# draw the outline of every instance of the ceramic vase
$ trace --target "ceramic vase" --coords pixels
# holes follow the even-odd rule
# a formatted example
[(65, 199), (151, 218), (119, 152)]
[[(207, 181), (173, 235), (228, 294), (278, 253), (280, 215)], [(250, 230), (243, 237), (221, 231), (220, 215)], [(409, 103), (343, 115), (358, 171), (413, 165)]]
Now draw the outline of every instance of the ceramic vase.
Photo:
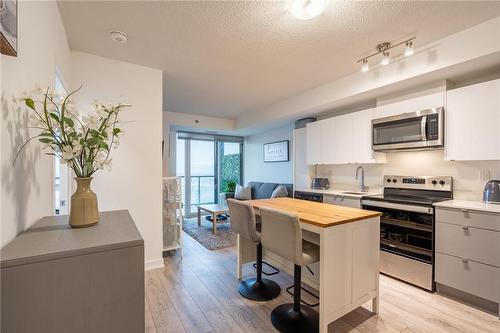
[(95, 225), (99, 222), (99, 214), (96, 194), (91, 189), (91, 185), (92, 177), (84, 178), (79, 178), (75, 178), (77, 184), (77, 188), (71, 199), (71, 206), (69, 220), (71, 227), (76, 228), (83, 228)]

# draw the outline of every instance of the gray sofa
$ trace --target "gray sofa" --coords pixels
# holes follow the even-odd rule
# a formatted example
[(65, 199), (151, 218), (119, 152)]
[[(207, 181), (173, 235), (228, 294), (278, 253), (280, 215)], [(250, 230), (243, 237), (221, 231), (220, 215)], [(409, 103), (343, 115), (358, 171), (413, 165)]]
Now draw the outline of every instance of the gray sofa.
[(251, 186), (251, 193), (252, 199), (266, 199), (271, 197), (272, 193), (277, 186), (279, 185), (283, 185), (287, 188), (288, 196), (289, 197), (293, 197), (293, 184), (266, 183), (256, 182), (250, 182), (247, 184)]
[[(284, 185), (287, 189), (288, 197), (293, 198), (293, 184), (268, 183), (256, 182), (250, 182), (247, 184), (251, 186), (251, 199), (267, 199), (271, 197), (273, 190), (279, 185)], [(220, 202), (223, 203), (228, 198), (234, 198), (234, 193), (228, 194), (230, 193), (220, 193)]]

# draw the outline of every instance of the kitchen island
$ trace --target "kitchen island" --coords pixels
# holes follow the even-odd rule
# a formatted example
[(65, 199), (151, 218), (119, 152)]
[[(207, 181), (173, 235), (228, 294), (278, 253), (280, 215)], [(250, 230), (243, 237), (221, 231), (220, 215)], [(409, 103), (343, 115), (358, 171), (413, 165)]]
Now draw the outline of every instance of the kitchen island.
[[(379, 257), (380, 235), (380, 213), (376, 212), (289, 198), (274, 198), (248, 201), (253, 206), (258, 217), (260, 207), (269, 207), (298, 215), (303, 233), (303, 238), (320, 245), (320, 260), (317, 271), (313, 276), (304, 269), (303, 274), (303, 281), (315, 289), (319, 290), (319, 300), (320, 333), (326, 333), (328, 324), (340, 318), (351, 311), (372, 299), (372, 311), (378, 314), (379, 294)], [(241, 265), (247, 263), (255, 261), (255, 244), (243, 238), (238, 237), (238, 250), (237, 275), (240, 280), (242, 276)], [(269, 262), (290, 273), (293, 273), (293, 264), (264, 249), (264, 260)]]

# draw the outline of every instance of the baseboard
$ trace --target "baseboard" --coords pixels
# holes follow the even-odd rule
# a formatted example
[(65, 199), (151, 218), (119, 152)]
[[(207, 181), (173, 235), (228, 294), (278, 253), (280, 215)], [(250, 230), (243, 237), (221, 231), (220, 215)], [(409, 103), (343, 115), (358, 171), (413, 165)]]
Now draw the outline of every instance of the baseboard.
[(162, 258), (160, 258), (151, 260), (145, 262), (145, 269), (146, 271), (156, 269), (162, 268), (164, 267), (164, 263)]

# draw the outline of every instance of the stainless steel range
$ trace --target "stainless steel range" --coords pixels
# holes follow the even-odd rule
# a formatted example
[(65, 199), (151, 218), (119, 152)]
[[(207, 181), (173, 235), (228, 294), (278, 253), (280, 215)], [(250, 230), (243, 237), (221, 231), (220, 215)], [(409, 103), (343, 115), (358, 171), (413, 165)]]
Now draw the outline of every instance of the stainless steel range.
[(382, 212), (381, 221), (381, 240), (380, 272), (384, 273), (428, 290), (434, 290), (434, 210), (433, 203), (453, 199), (453, 184), (452, 177), (406, 176), (384, 176), (384, 190), (382, 195), (372, 196), (366, 196), (362, 198), (362, 208)]

